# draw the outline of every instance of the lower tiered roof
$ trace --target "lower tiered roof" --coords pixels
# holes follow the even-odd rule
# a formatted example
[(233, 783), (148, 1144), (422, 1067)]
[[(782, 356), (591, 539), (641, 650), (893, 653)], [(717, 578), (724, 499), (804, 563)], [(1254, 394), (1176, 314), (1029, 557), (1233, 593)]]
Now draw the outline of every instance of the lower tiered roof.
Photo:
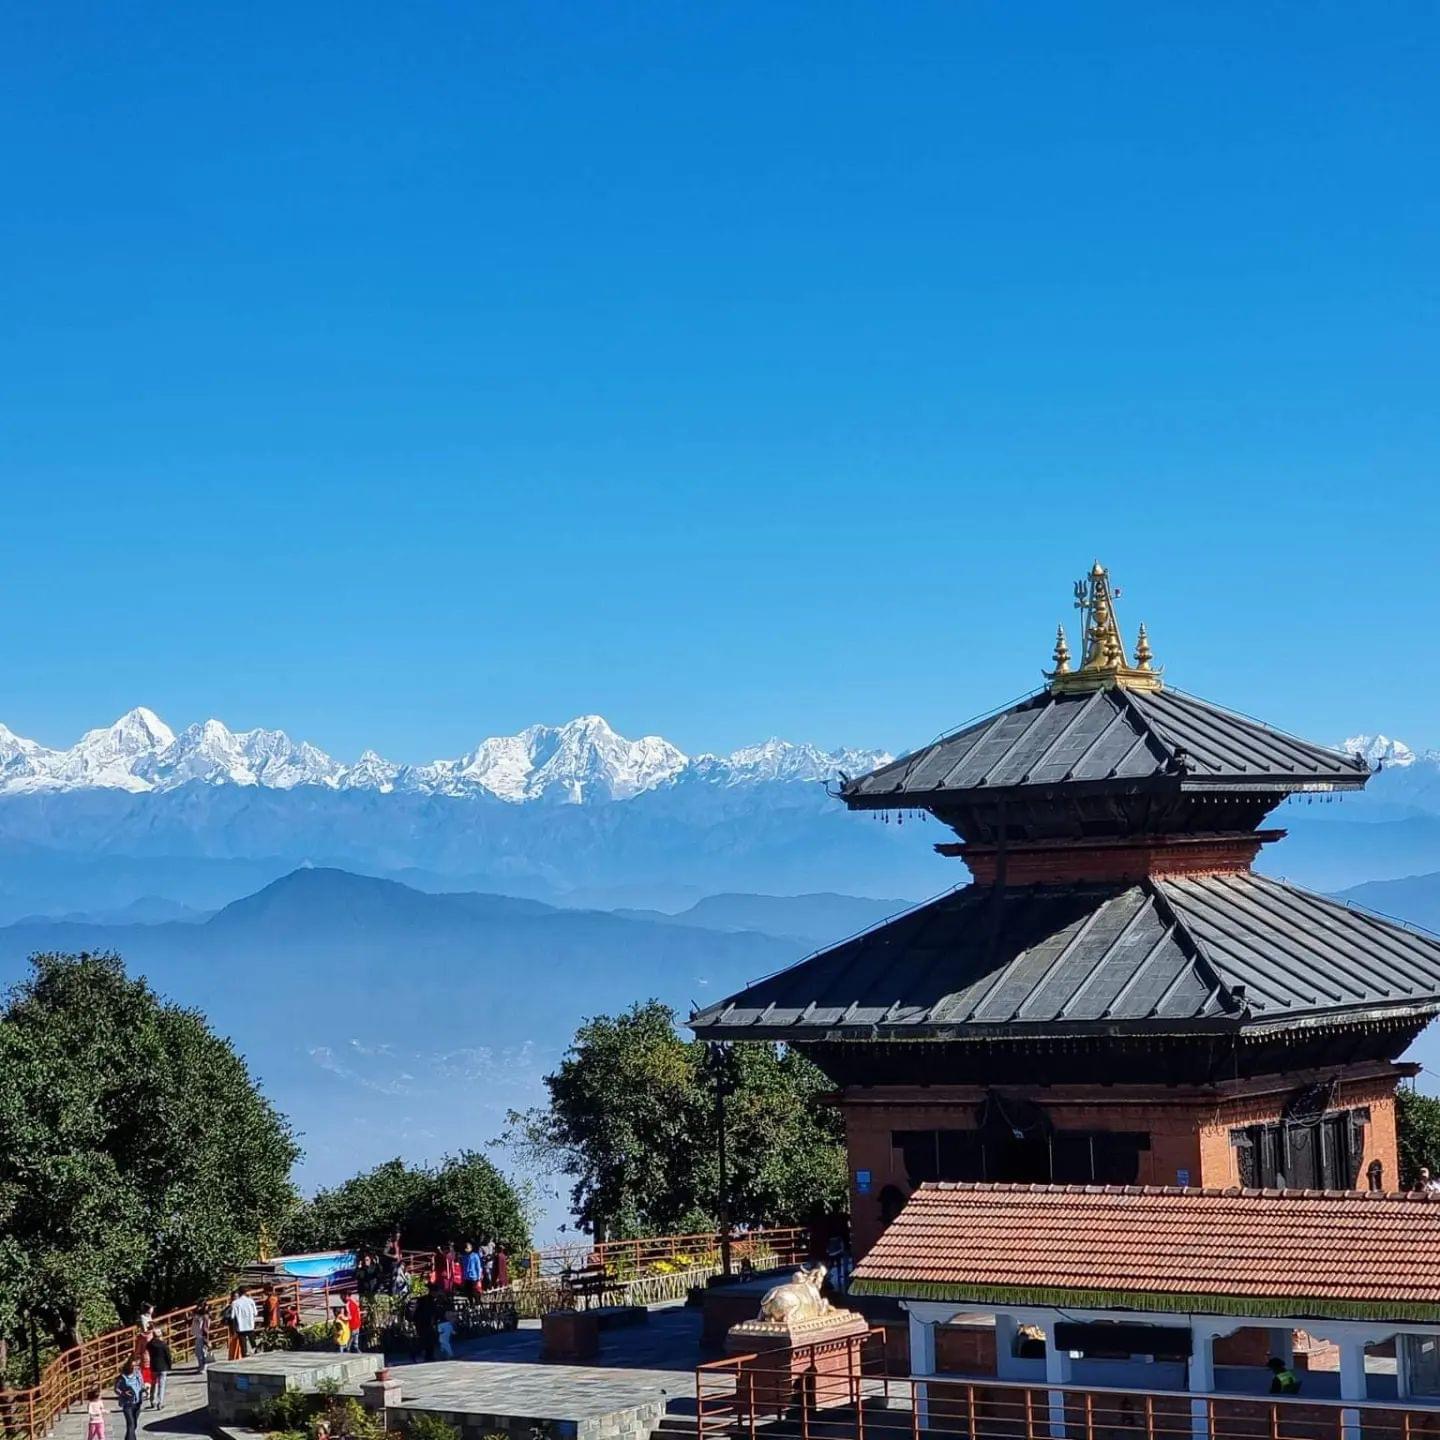
[(1378, 1193), (1141, 1187), (934, 1184), (921, 1185), (853, 1274), (851, 1293), (915, 1299), (1300, 1317), (1383, 1318), (1440, 1321), (1440, 1196)]
[(1440, 1011), (1440, 939), (1284, 883), (1243, 871), (1218, 875), (1004, 888), (973, 885), (959, 889), (781, 971), (691, 1016), (692, 1029), (708, 1039), (958, 1039), (990, 1033), (1103, 1033), (1146, 1028), (1182, 1033), (1283, 1025), (1335, 1016), (1427, 1016)]

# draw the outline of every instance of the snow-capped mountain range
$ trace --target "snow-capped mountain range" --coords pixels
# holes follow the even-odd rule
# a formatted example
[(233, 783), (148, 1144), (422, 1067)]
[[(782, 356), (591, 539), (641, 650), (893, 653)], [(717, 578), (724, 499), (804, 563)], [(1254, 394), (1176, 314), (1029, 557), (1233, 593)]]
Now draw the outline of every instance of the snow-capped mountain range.
[(1347, 753), (1361, 755), (1373, 768), (1407, 767), (1412, 765), (1419, 759), (1440, 763), (1440, 751), (1430, 750), (1418, 753), (1404, 742), (1381, 734), (1359, 734), (1345, 739), (1339, 748)]
[(0, 725), (0, 795), (110, 788), (134, 792), (165, 792), (189, 784), (254, 786), (283, 790), (301, 787), (464, 796), (489, 795), (514, 805), (535, 801), (581, 805), (623, 799), (689, 778), (719, 786), (829, 780), (839, 773), (860, 774), (891, 759), (885, 751), (846, 748), (834, 751), (775, 739), (722, 756), (705, 754), (692, 757), (658, 735), (626, 740), (597, 715), (581, 716), (561, 726), (533, 725), (515, 735), (488, 738), (462, 757), (413, 766), (390, 761), (367, 749), (354, 764), (344, 764), (307, 742), (295, 742), (282, 730), (257, 729), (235, 732), (214, 718), (175, 732), (152, 711), (139, 706), (108, 726), (88, 731), (69, 750), (49, 749)]

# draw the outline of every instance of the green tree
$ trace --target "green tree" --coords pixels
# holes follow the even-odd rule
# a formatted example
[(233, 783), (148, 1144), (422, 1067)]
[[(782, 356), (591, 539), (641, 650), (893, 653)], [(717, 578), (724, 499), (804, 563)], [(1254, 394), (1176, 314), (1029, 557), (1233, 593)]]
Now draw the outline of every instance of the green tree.
[(1435, 1174), (1440, 1173), (1440, 1098), (1424, 1095), (1411, 1088), (1401, 1088), (1397, 1094), (1397, 1125), (1400, 1174), (1399, 1185), (1408, 1188), (1417, 1184), (1421, 1166), (1427, 1167)]
[(406, 1248), (427, 1248), (453, 1241), (496, 1241), (512, 1253), (529, 1249), (529, 1230), (524, 1196), (485, 1155), (466, 1150), (432, 1168), (411, 1166), (399, 1159), (389, 1160), (330, 1189), (322, 1190), (297, 1210), (281, 1234), (284, 1248), (379, 1247), (398, 1228)]
[(130, 1316), (146, 1298), (162, 1307), (189, 1302), (222, 1286), (233, 1268), (250, 1260), (296, 1202), (288, 1174), (299, 1152), (288, 1124), (256, 1087), (241, 1057), (194, 1011), (161, 1001), (142, 979), (128, 977), (118, 955), (46, 955), (32, 957), (32, 977), (9, 992), (0, 1019), (0, 1321), (14, 1339), (20, 1316), (31, 1316), (57, 1344), (71, 1343), (81, 1331)]
[[(680, 1038), (671, 1008), (653, 999), (615, 1016), (597, 1016), (582, 1023), (556, 1072), (547, 1077), (548, 1107), (511, 1115), (507, 1138), (534, 1164), (572, 1179), (571, 1206), (586, 1228), (615, 1238), (713, 1227), (717, 1222), (719, 1179), (715, 1092), (704, 1043)], [(731, 1218), (749, 1223), (802, 1223), (846, 1208), (847, 1178), (840, 1116), (820, 1101), (828, 1085), (822, 1073), (799, 1051), (761, 1044), (736, 1046), (724, 1062), (731, 1082), (726, 1102)]]

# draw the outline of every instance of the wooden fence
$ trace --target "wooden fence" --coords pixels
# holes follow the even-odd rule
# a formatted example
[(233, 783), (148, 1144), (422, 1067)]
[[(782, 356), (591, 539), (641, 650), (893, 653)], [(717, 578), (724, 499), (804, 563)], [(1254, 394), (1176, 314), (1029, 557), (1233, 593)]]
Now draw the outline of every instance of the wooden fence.
[[(597, 1243), (588, 1240), (530, 1252), (529, 1274), (533, 1277), (556, 1277), (568, 1268), (601, 1264), (618, 1280), (622, 1281), (668, 1270), (692, 1269), (713, 1262), (718, 1269), (722, 1239), (717, 1231), (699, 1233)], [(738, 1269), (748, 1262), (756, 1270), (795, 1265), (805, 1260), (809, 1249), (809, 1231), (803, 1227), (766, 1227), (731, 1234), (732, 1265)]]
[[(38, 1440), (52, 1429), (57, 1418), (82, 1400), (90, 1388), (99, 1387), (108, 1400), (123, 1363), (136, 1354), (138, 1327), (127, 1326), (99, 1335), (61, 1352), (43, 1367), (38, 1383), (25, 1389), (0, 1390), (0, 1436)], [(231, 1335), (224, 1316), (229, 1303), (229, 1294), (156, 1316), (155, 1325), (164, 1333), (177, 1364), (194, 1361), (193, 1320), (202, 1306), (210, 1315), (210, 1354), (224, 1356)], [(293, 1280), (275, 1283), (283, 1306), (299, 1303), (298, 1285)]]

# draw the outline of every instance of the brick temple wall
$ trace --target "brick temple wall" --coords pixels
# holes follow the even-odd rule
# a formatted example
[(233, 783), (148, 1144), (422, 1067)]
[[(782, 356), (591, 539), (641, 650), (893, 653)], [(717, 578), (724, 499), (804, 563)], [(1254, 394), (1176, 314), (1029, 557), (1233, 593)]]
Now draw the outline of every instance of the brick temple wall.
[[(1297, 1087), (1332, 1077), (1332, 1073), (1269, 1076), (1212, 1087), (1068, 1086), (1005, 1087), (1002, 1094), (1042, 1106), (1058, 1130), (1144, 1132), (1150, 1136), (1150, 1148), (1139, 1155), (1138, 1184), (1228, 1186), (1240, 1184), (1238, 1157), (1229, 1132), (1248, 1125), (1278, 1121)], [(864, 1256), (882, 1231), (882, 1193), (891, 1188), (905, 1198), (910, 1189), (902, 1158), (891, 1142), (894, 1130), (971, 1129), (985, 1092), (976, 1086), (851, 1088), (842, 1097), (851, 1179), (851, 1237), (854, 1256)], [(1395, 1092), (1401, 1070), (1385, 1064), (1342, 1079), (1337, 1085), (1331, 1109), (1369, 1107), (1358, 1183), (1363, 1189), (1368, 1165), (1379, 1159), (1384, 1189), (1398, 1188)], [(857, 1177), (868, 1171), (868, 1185), (862, 1193)]]

